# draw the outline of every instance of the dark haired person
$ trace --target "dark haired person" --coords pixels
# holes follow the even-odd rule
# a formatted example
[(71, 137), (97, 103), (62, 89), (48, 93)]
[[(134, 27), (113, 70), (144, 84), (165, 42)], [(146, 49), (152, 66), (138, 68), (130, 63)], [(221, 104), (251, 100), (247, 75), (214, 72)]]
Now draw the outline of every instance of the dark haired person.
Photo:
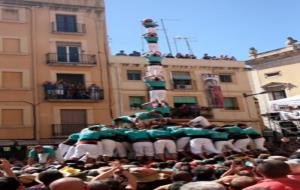
[(3, 190), (25, 190), (24, 186), (14, 177), (0, 177), (0, 189)]
[(300, 188), (300, 181), (291, 179), (290, 179), (286, 176), (291, 173), (291, 172), (290, 168), (288, 164), (282, 161), (274, 160), (266, 160), (268, 161), (264, 161), (257, 166), (256, 169), (257, 173), (261, 175), (264, 179), (257, 184), (246, 188), (243, 190), (253, 190), (254, 188), (258, 188), (262, 187), (263, 188), (267, 188), (270, 190), (299, 190)]

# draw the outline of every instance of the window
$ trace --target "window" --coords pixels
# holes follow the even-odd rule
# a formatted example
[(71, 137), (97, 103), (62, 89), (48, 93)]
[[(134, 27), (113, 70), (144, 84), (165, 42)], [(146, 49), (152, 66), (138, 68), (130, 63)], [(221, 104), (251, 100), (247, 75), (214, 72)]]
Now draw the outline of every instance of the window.
[(82, 74), (68, 74), (60, 73), (62, 74), (57, 74), (57, 81), (62, 81), (67, 83), (71, 83), (75, 85), (80, 84), (85, 84), (84, 79), (84, 75)]
[(181, 107), (183, 105), (195, 105), (199, 104), (197, 102), (197, 98), (193, 96), (175, 96), (174, 98), (173, 96), (174, 103), (174, 107), (177, 108)]
[(4, 8), (6, 9), (2, 9), (2, 18), (3, 20), (14, 21), (18, 21), (19, 19), (19, 11), (18, 9), (14, 9)]
[(224, 109), (229, 110), (239, 110), (239, 108), (238, 101), (236, 97), (224, 97)]
[(58, 43), (57, 44), (57, 61), (60, 62), (75, 63), (79, 63), (80, 61), (81, 48), (81, 44), (79, 43), (66, 43), (60, 42)]
[(285, 90), (280, 90), (282, 91), (277, 91), (271, 92), (272, 98), (274, 100), (283, 99), (287, 97), (286, 94)]
[(145, 102), (145, 97), (143, 96), (130, 96), (129, 99), (129, 105), (131, 109), (142, 109), (142, 104), (146, 103)]
[(277, 72), (265, 73), (265, 77), (267, 78), (269, 77), (278, 76), (282, 74), (280, 73), (282, 72), (278, 71)]
[(127, 79), (130, 80), (141, 80), (141, 71), (137, 70), (128, 70), (127, 73)]
[(8, 89), (19, 89), (23, 87), (22, 82), (22, 72), (3, 72), (2, 75), (2, 85), (3, 83), (2, 87)]
[(23, 118), (23, 110), (21, 109), (3, 109), (2, 112), (2, 126), (0, 127), (19, 127), (24, 125)]
[(172, 75), (174, 87), (176, 89), (192, 89), (192, 84), (191, 77), (189, 72), (172, 72)]
[(74, 15), (56, 15), (56, 31), (59, 32), (77, 32), (77, 25), (76, 16)]
[(232, 81), (232, 75), (230, 74), (220, 74), (219, 77), (220, 81), (224, 83), (231, 83)]
[(3, 38), (3, 50), (4, 52), (13, 53), (19, 53), (20, 51), (20, 39), (8, 38)]

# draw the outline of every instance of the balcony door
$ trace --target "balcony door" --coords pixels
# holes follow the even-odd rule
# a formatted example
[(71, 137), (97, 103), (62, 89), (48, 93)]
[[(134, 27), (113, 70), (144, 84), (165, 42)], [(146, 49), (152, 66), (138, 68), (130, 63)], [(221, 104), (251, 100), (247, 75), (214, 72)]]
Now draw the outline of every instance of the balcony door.
[(81, 48), (79, 43), (58, 43), (57, 46), (57, 61), (60, 62), (75, 63), (79, 63), (80, 61), (80, 56)]
[(62, 135), (68, 135), (75, 132), (79, 132), (79, 131), (87, 126), (87, 113), (85, 109), (62, 109), (61, 111), (60, 109), (61, 123), (61, 129)]

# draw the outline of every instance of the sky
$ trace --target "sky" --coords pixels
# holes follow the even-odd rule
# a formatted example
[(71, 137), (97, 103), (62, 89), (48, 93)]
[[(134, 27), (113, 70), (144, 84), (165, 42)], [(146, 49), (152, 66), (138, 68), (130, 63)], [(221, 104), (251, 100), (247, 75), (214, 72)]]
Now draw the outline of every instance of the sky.
[[(106, 15), (110, 47), (113, 54), (120, 50), (124, 50), (128, 53), (134, 50), (138, 51), (147, 50), (146, 44), (142, 40), (141, 36), (145, 31), (141, 26), (141, 21), (145, 18), (151, 18), (158, 22), (159, 26), (160, 48), (162, 53), (169, 53), (166, 39), (163, 32), (160, 21), (162, 18), (165, 24), (173, 52), (175, 52), (174, 37), (188, 37), (194, 54), (201, 58), (204, 53), (214, 56), (225, 55), (234, 56), (239, 60), (247, 60), (249, 47), (255, 47), (260, 52), (268, 51), (274, 49), (284, 47), (286, 38), (290, 36), (300, 41), (300, 0), (150, 0), (105, 0), (106, 8)], [(184, 53), (188, 53), (188, 49), (183, 40), (176, 40), (179, 52)]]

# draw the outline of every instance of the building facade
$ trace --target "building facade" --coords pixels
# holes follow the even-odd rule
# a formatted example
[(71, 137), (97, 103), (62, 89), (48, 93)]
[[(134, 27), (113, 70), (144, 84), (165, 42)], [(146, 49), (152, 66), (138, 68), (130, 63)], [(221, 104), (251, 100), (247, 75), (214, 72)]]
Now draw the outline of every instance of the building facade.
[[(249, 75), (251, 79), (251, 84), (253, 92), (258, 100), (261, 114), (266, 114), (269, 110), (269, 101), (281, 99), (298, 95), (300, 94), (300, 81), (298, 69), (300, 68), (300, 45), (296, 43), (297, 41), (290, 37), (286, 40), (286, 47), (281, 48), (259, 53), (253, 48), (250, 48), (249, 55), (249, 60), (245, 63), (250, 66), (251, 66), (251, 70), (249, 71)], [(266, 117), (263, 117), (265, 125), (268, 127), (269, 123)]]
[(0, 0), (0, 92), (0, 139), (11, 139), (36, 140), (47, 143), (52, 139), (58, 138), (79, 130), (89, 124), (111, 122), (110, 98), (108, 76), (107, 51), (104, 5), (102, 0), (10, 0)]
[[(246, 70), (245, 69), (244, 62), (220, 60), (207, 60), (168, 58), (164, 58), (162, 64), (165, 68), (164, 76), (166, 81), (167, 93), (167, 101), (173, 109), (172, 113), (179, 122), (183, 122), (200, 114), (205, 116), (212, 122), (216, 124), (225, 124), (241, 122), (250, 124), (252, 126), (259, 127), (259, 120), (255, 104), (253, 99), (245, 99), (243, 96), (244, 93), (251, 93), (251, 90)], [(111, 56), (109, 60), (113, 99), (114, 116), (124, 115), (128, 115), (135, 112), (142, 111), (142, 104), (149, 100), (146, 87), (143, 80), (147, 63), (146, 59), (142, 57), (126, 56)], [(216, 77), (220, 87), (222, 100), (224, 104), (224, 108), (219, 108), (212, 102), (205, 83), (207, 76)]]

